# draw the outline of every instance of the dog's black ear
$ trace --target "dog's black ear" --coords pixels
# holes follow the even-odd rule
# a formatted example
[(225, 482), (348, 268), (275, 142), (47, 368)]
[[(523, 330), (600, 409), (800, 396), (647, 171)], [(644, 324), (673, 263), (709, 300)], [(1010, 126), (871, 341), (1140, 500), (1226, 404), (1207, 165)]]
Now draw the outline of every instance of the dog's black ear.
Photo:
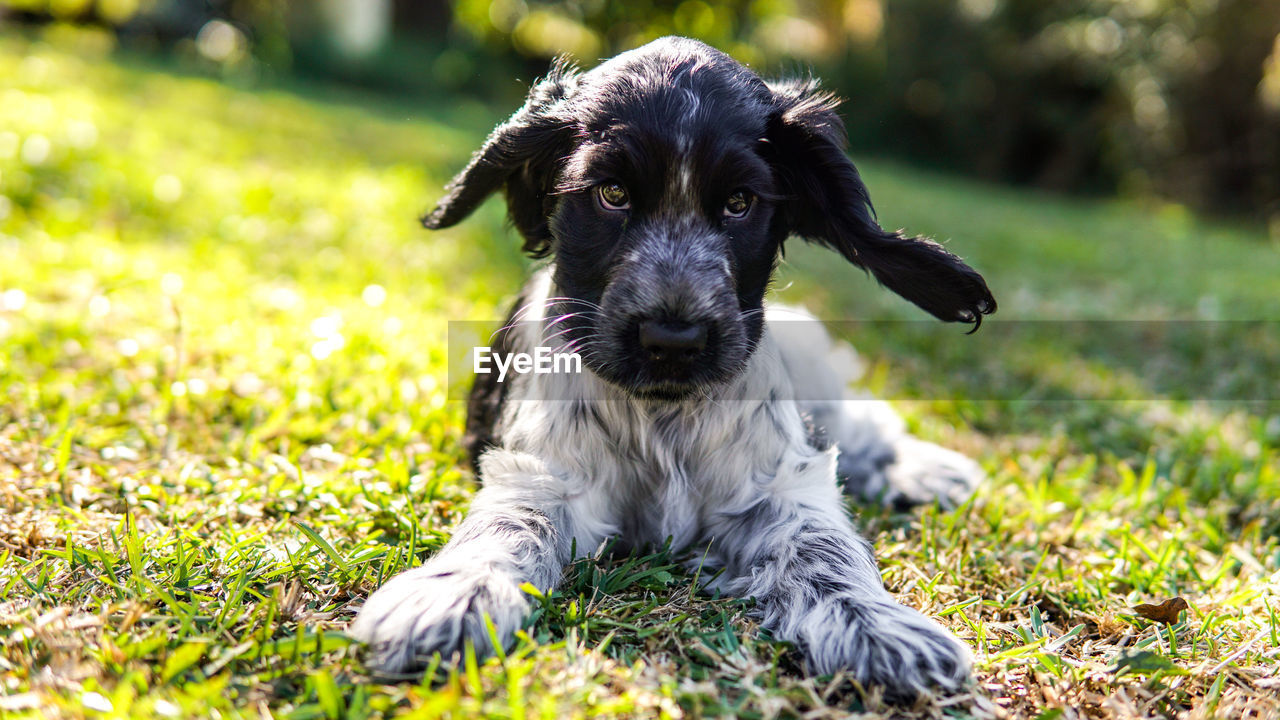
[(982, 276), (934, 241), (883, 230), (876, 220), (867, 190), (853, 164), (844, 153), (846, 139), (843, 124), (835, 110), (838, 101), (811, 80), (770, 84), (774, 105), (767, 132), (767, 151), (786, 193), (785, 212), (792, 233), (839, 251), (849, 261), (867, 270), (883, 285), (941, 320), (971, 323), (976, 331), (984, 314), (994, 313), (997, 305)]
[(421, 220), (428, 229), (447, 228), (463, 220), (491, 194), (504, 186), (511, 220), (525, 238), (524, 249), (535, 256), (543, 256), (549, 251), (551, 238), (547, 223), (555, 172), (560, 162), (568, 153), (575, 134), (575, 122), (566, 115), (565, 100), (577, 85), (577, 71), (565, 61), (557, 60), (548, 75), (533, 86), (523, 107), (493, 131), (465, 168), (451, 181), (437, 207)]

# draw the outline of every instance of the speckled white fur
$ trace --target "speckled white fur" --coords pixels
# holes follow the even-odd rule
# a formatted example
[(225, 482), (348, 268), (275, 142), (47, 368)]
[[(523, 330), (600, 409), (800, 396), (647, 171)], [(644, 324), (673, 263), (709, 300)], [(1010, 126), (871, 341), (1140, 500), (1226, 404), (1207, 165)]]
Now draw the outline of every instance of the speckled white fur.
[[(968, 676), (969, 652), (951, 634), (916, 611), (896, 603), (882, 585), (870, 545), (857, 534), (846, 511), (837, 473), (857, 472), (848, 482), (881, 498), (932, 492), (951, 502), (982, 475), (970, 460), (905, 435), (899, 418), (883, 403), (847, 396), (845, 386), (854, 364), (849, 349), (836, 345), (811, 321), (770, 311), (761, 340), (742, 374), (698, 398), (675, 403), (638, 400), (589, 373), (518, 376), (496, 433), (502, 442), (479, 460), (483, 484), (468, 515), (445, 548), (423, 566), (394, 578), (370, 598), (350, 632), (372, 644), (374, 665), (391, 672), (419, 667), (434, 653), (454, 654), (470, 639), (482, 652), (491, 649), (483, 617), (487, 613), (503, 643), (510, 641), (529, 608), (519, 585), (554, 586), (574, 551), (588, 553), (615, 536), (624, 547), (671, 540), (674, 547), (706, 546), (705, 563), (724, 570), (715, 583), (721, 591), (757, 598), (756, 612), (774, 636), (796, 643), (814, 672), (847, 670), (865, 684), (884, 686), (890, 696), (909, 698), (931, 687), (956, 688)], [(549, 330), (535, 318), (519, 325), (516, 347), (533, 348)], [(836, 445), (824, 450), (813, 447), (802, 414), (821, 422)], [(530, 308), (553, 293), (546, 271), (531, 281)]]

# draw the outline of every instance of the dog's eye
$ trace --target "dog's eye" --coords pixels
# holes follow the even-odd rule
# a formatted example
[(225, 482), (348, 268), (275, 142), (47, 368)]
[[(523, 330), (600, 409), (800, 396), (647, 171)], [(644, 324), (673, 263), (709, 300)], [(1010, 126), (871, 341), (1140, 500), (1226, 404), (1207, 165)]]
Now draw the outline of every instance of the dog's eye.
[(723, 212), (726, 217), (735, 218), (740, 218), (746, 215), (753, 203), (754, 197), (748, 192), (743, 190), (739, 190), (732, 193), (726, 201)]
[(630, 203), (628, 193), (620, 184), (614, 183), (606, 183), (598, 186), (597, 191), (598, 196), (603, 207), (610, 210), (624, 210), (630, 208)]

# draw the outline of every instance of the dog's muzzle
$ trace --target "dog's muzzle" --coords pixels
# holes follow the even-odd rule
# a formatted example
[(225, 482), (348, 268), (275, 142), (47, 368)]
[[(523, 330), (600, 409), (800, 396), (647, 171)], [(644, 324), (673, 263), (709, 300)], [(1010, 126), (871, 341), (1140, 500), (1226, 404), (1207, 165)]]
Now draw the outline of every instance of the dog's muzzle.
[(602, 300), (612, 324), (612, 352), (620, 377), (609, 377), (643, 394), (679, 396), (723, 377), (727, 367), (736, 365), (739, 343), (733, 339), (742, 334), (734, 285), (728, 268), (726, 240), (714, 233), (652, 231), (617, 269)]

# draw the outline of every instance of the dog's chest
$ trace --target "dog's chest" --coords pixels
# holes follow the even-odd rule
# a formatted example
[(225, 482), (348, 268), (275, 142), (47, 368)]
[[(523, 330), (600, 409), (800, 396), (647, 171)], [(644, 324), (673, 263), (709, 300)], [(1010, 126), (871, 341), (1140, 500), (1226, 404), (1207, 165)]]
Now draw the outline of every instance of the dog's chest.
[(777, 389), (786, 372), (765, 342), (737, 382), (718, 388), (715, 395), (679, 404), (646, 403), (626, 395), (589, 374), (521, 376), (499, 430), (504, 447), (539, 457), (572, 488), (564, 500), (608, 512), (606, 521), (617, 526), (621, 542), (633, 544), (661, 544), (670, 538), (676, 548), (700, 540), (714, 515), (744, 510), (760, 500), (763, 486), (772, 480), (788, 448), (803, 441), (803, 429), (794, 404), (775, 399), (787, 395)]
[(753, 427), (759, 429), (763, 421), (747, 402), (650, 412), (640, 407), (617, 408), (615, 414), (602, 413), (580, 427), (581, 436), (576, 447), (605, 447), (614, 451), (600, 454), (594, 468), (583, 468), (599, 490), (607, 493), (615, 510), (622, 542), (636, 545), (670, 542), (675, 549), (703, 539), (709, 515), (752, 504), (758, 496), (758, 480), (776, 469), (777, 443), (766, 430), (763, 438), (752, 442)]

